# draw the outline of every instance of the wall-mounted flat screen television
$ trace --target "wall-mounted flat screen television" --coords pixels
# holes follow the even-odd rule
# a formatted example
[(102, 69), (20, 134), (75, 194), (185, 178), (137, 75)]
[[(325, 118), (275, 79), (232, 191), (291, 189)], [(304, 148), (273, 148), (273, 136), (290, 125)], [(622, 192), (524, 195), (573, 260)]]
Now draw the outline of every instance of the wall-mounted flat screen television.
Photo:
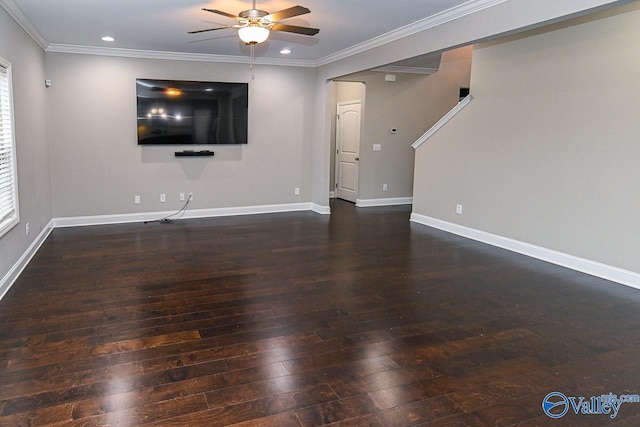
[(204, 145), (227, 144), (246, 144), (248, 129), (248, 83), (235, 83), (136, 79), (138, 145)]

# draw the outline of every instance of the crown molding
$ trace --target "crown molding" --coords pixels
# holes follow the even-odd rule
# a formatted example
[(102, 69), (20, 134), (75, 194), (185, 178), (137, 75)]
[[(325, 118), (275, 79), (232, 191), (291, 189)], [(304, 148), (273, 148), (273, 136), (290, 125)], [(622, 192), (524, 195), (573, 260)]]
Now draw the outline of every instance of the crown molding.
[(379, 67), (372, 70), (373, 71), (378, 72), (399, 73), (410, 74), (429, 75), (433, 74), (438, 71), (438, 68), (411, 67), (403, 66), (385, 66), (383, 67)]
[(460, 5), (438, 13), (366, 41), (330, 55), (321, 58), (316, 61), (316, 66), (320, 67), (349, 57), (409, 36), (464, 17), (498, 5), (510, 0), (470, 0)]
[[(46, 48), (46, 52), (105, 56), (134, 58), (205, 62), (226, 63), (250, 64), (251, 61), (249, 57), (241, 56), (188, 53), (180, 52), (158, 51), (118, 48), (114, 48), (61, 44), (52, 43)], [(315, 67), (314, 61), (302, 60), (286, 60), (275, 58), (255, 58), (254, 63), (258, 65), (291, 66), (289, 67)]]
[[(495, 6), (510, 0), (470, 0), (458, 6), (420, 20), (382, 35), (316, 60), (287, 60), (276, 58), (255, 58), (255, 64), (264, 65), (302, 67), (313, 68), (323, 66), (412, 35)], [(0, 4), (40, 47), (47, 52), (138, 58), (209, 62), (250, 64), (250, 58), (243, 56), (203, 54), (191, 53), (157, 51), (73, 45), (50, 43), (46, 40), (20, 8), (15, 4), (14, 0), (0, 0)]]
[(42, 35), (33, 24), (24, 12), (17, 6), (13, 0), (0, 0), (0, 4), (7, 12), (25, 31), (43, 50), (46, 50), (48, 43), (46, 39)]

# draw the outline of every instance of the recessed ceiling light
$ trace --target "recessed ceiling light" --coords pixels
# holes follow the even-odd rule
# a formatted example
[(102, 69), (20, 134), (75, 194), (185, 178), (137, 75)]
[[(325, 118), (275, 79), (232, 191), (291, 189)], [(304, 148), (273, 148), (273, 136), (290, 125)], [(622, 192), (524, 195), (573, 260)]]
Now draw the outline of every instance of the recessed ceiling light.
[(103, 36), (101, 39), (104, 41), (108, 42), (112, 42), (115, 41), (115, 38), (110, 36)]
[(291, 49), (287, 48), (283, 48), (280, 52), (281, 54), (286, 55), (290, 54), (292, 52)]

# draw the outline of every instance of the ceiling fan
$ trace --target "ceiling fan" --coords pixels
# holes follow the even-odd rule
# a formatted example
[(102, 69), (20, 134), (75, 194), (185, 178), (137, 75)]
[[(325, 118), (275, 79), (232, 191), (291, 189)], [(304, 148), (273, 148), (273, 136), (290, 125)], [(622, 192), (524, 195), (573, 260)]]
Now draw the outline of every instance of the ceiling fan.
[(266, 41), (271, 31), (279, 31), (305, 35), (309, 36), (313, 36), (319, 33), (319, 29), (285, 24), (279, 21), (310, 13), (308, 8), (301, 6), (295, 6), (273, 13), (262, 10), (256, 9), (256, 0), (253, 0), (253, 5), (252, 9), (241, 11), (237, 16), (229, 13), (214, 9), (203, 8), (202, 10), (224, 16), (239, 21), (235, 25), (192, 31), (187, 33), (192, 34), (231, 28), (237, 28), (240, 39), (245, 43), (252, 46)]

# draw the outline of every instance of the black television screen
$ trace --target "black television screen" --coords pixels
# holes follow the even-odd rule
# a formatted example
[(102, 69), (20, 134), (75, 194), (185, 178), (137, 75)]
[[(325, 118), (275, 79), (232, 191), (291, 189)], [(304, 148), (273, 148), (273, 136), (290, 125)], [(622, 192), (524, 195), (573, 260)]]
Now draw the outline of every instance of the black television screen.
[(138, 145), (177, 145), (246, 144), (248, 124), (248, 83), (233, 83), (136, 79)]

